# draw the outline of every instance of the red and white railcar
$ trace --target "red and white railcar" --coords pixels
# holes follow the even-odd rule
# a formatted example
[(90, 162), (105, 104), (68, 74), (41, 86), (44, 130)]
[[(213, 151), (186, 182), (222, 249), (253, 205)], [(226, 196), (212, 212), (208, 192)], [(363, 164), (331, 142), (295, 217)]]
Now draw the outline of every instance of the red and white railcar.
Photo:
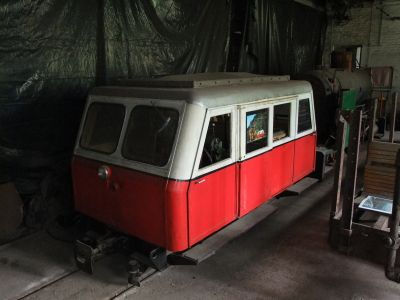
[(149, 81), (135, 82), (128, 86), (112, 86), (95, 88), (89, 96), (74, 153), (72, 166), (76, 210), (129, 235), (174, 252), (185, 250), (232, 222), (248, 213), (312, 172), (315, 166), (316, 132), (312, 88), (308, 82), (290, 80), (286, 77), (260, 76), (242, 73), (217, 73), (170, 76)]

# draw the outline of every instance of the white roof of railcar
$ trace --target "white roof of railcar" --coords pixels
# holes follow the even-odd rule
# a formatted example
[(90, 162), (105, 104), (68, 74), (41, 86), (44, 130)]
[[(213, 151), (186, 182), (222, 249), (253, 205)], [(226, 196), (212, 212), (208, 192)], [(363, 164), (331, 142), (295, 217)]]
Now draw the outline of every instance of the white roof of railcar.
[(188, 103), (200, 105), (209, 108), (246, 103), (263, 99), (271, 99), (307, 93), (312, 91), (310, 83), (306, 81), (289, 80), (289, 76), (266, 76), (247, 73), (199, 73), (197, 74), (173, 75), (155, 79), (139, 80), (127, 80), (120, 83), (121, 85), (98, 87), (91, 92), (91, 95), (96, 95), (118, 97), (144, 98), (166, 100), (181, 100)]

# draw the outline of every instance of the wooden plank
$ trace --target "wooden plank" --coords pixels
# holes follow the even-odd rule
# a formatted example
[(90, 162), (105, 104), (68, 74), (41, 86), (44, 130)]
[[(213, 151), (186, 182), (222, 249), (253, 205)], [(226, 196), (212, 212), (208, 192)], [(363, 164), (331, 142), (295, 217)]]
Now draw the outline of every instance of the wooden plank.
[(364, 176), (364, 181), (368, 180), (370, 181), (374, 181), (374, 180), (378, 181), (389, 182), (394, 182), (395, 178), (394, 176), (385, 176), (377, 175), (379, 176), (372, 174), (366, 174), (366, 176)]
[(376, 116), (377, 109), (378, 99), (374, 99), (373, 101), (372, 110), (372, 115), (370, 116), (369, 131), (369, 136), (371, 143), (374, 142), (374, 131)]
[(367, 162), (373, 161), (376, 158), (381, 158), (383, 157), (387, 159), (391, 159), (396, 157), (397, 152), (381, 151), (369, 151), (367, 157)]
[[(376, 186), (385, 185), (385, 182), (381, 181), (365, 180), (364, 181), (364, 185), (369, 186), (371, 186), (378, 185)], [(394, 184), (392, 179), (391, 183), (386, 184), (386, 186), (393, 188), (389, 191), (393, 192)]]
[(393, 93), (392, 99), (391, 116), (390, 133), (389, 138), (389, 142), (394, 143), (395, 124), (397, 111), (397, 93)]
[(378, 175), (394, 177), (395, 175), (395, 169), (382, 166), (374, 165), (367, 165), (365, 168), (365, 172), (369, 172), (370, 174), (374, 174)]
[(393, 175), (392, 177), (388, 176), (381, 176), (371, 175), (367, 174), (367, 176), (364, 176), (364, 182), (366, 181), (370, 181), (387, 182), (393, 182), (395, 181), (395, 177)]
[(393, 189), (390, 191), (393, 191), (394, 185), (394, 181), (388, 181), (376, 180), (372, 180), (370, 179), (365, 181), (365, 184), (369, 184), (380, 187), (390, 187)]
[(395, 176), (387, 175), (378, 174), (369, 172), (365, 172), (364, 179), (368, 180), (368, 179), (372, 180), (376, 180), (385, 181), (394, 182), (394, 180)]
[(388, 216), (380, 215), (378, 219), (375, 223), (373, 227), (377, 229), (384, 229), (388, 228), (389, 221), (389, 217)]
[(370, 188), (375, 189), (384, 190), (390, 193), (393, 193), (393, 188), (391, 188), (392, 186), (379, 183), (373, 182), (374, 183), (370, 183), (366, 185), (365, 184), (365, 189)]
[(368, 149), (368, 151), (373, 150), (387, 152), (397, 152), (400, 148), (400, 144), (389, 143), (381, 142), (373, 141), (375, 142), (370, 143)]
[(395, 172), (394, 171), (394, 166), (390, 167), (387, 165), (382, 164), (384, 163), (380, 163), (380, 165), (374, 164), (376, 165), (369, 165), (365, 166), (365, 170), (366, 170), (372, 174), (374, 174), (377, 176), (385, 176), (394, 177)]
[(386, 142), (376, 142), (376, 141), (374, 142), (369, 144), (368, 147), (368, 151), (383, 152), (396, 152), (400, 147), (400, 145), (398, 144), (394, 144)]
[(395, 174), (387, 172), (381, 172), (378, 170), (371, 169), (366, 167), (365, 172), (366, 176), (375, 177), (379, 177), (391, 179), (391, 178), (395, 178)]
[(372, 189), (381, 191), (387, 193), (392, 194), (394, 189), (389, 186), (380, 185), (376, 184), (369, 184), (364, 186), (364, 189), (367, 191)]
[(380, 156), (376, 156), (374, 157), (369, 157), (369, 162), (380, 163), (386, 164), (389, 165), (394, 165), (395, 163), (395, 159), (390, 157)]
[(384, 183), (376, 182), (365, 182), (365, 189), (373, 188), (387, 191), (388, 193), (392, 193), (394, 188), (394, 185), (390, 185), (390, 184), (385, 185)]
[(388, 231), (389, 233), (389, 229), (379, 229), (366, 225), (354, 222), (353, 224), (353, 228), (352, 228), (354, 232), (361, 233), (374, 234), (381, 235), (386, 238)]
[(396, 156), (397, 153), (393, 152), (392, 154), (384, 153), (372, 153), (368, 154), (367, 164), (369, 164), (373, 165), (373, 164), (382, 160), (384, 160), (388, 161), (387, 164), (391, 165), (388, 167), (392, 167), (394, 165)]
[(369, 155), (370, 158), (375, 157), (381, 157), (383, 156), (389, 159), (390, 158), (392, 158), (396, 156), (396, 152), (384, 152), (374, 151), (370, 151), (369, 153), (370, 157)]
[[(384, 196), (391, 198), (393, 197), (393, 193), (395, 180), (395, 170), (394, 165), (397, 152), (393, 151), (394, 149), (400, 147), (398, 146), (392, 147), (392, 144), (374, 142), (370, 144), (368, 156), (368, 161), (364, 173), (364, 188), (365, 192), (372, 194)], [(392, 167), (386, 166), (384, 164), (392, 165)]]
[(362, 215), (359, 220), (363, 222), (367, 222), (374, 223), (378, 220), (379, 214), (375, 212), (369, 211), (365, 211)]
[(300, 194), (318, 182), (320, 181), (316, 178), (306, 177), (305, 178), (296, 183), (288, 188), (286, 191), (298, 195)]
[(365, 172), (364, 180), (375, 181), (388, 182), (393, 183), (395, 180), (395, 176), (386, 175), (370, 173), (371, 172)]
[[(365, 193), (376, 195), (380, 195), (380, 196), (392, 194), (393, 196), (393, 193), (391, 193), (385, 190), (377, 189), (376, 187), (369, 186), (365, 187)], [(393, 197), (388, 197), (391, 198)]]
[(372, 181), (387, 182), (394, 183), (395, 181), (395, 177), (393, 176), (377, 174), (374, 174), (366, 173), (364, 177), (364, 181), (369, 180), (367, 181)]
[[(368, 150), (371, 153), (383, 154), (392, 155), (393, 153), (397, 153), (396, 149), (392, 149), (392, 146), (391, 148), (387, 148), (380, 146), (379, 148), (375, 147), (369, 147)], [(388, 145), (392, 145), (393, 144), (385, 143)], [(396, 143), (395, 145), (397, 145)]]
[(380, 186), (377, 184), (373, 184), (369, 183), (364, 185), (364, 189), (365, 191), (372, 190), (378, 190), (384, 192), (388, 194), (393, 194), (393, 187), (387, 186)]
[(395, 154), (398, 152), (394, 151), (379, 151), (375, 149), (370, 149), (369, 152), (369, 154), (383, 155), (392, 156), (396, 156)]
[(372, 157), (369, 159), (367, 165), (376, 166), (386, 167), (389, 168), (393, 168), (395, 164), (395, 159), (390, 157), (388, 157), (381, 155), (383, 156)]
[(393, 192), (391, 192), (391, 189), (387, 187), (383, 186), (371, 185), (366, 185), (365, 187), (365, 191), (367, 191), (367, 192), (371, 190), (379, 191), (381, 195), (382, 193), (389, 194), (393, 194)]

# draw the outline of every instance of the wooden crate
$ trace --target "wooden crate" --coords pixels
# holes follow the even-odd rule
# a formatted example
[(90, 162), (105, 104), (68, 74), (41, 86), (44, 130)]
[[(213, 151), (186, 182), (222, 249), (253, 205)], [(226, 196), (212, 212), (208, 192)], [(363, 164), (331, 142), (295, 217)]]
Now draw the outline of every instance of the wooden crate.
[(396, 165), (395, 167), (397, 153), (400, 148), (400, 144), (377, 142), (370, 142), (368, 149), (367, 163), (365, 168), (364, 181), (364, 191), (369, 194), (379, 195), (388, 198), (393, 199), (393, 194), (395, 182)]

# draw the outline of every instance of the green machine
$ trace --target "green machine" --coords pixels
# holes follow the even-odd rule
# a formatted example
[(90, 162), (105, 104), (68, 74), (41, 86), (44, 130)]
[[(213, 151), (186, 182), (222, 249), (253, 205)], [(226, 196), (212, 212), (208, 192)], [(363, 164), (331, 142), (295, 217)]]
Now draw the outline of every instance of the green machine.
[[(343, 90), (342, 93), (342, 104), (341, 108), (344, 110), (353, 110), (356, 108), (357, 100), (357, 91), (355, 90)], [(349, 140), (349, 132), (350, 128), (348, 127), (346, 131), (346, 147), (348, 146)]]
[(342, 109), (347, 110), (351, 110), (355, 109), (357, 100), (357, 91), (355, 90), (345, 90), (343, 91), (342, 92)]

